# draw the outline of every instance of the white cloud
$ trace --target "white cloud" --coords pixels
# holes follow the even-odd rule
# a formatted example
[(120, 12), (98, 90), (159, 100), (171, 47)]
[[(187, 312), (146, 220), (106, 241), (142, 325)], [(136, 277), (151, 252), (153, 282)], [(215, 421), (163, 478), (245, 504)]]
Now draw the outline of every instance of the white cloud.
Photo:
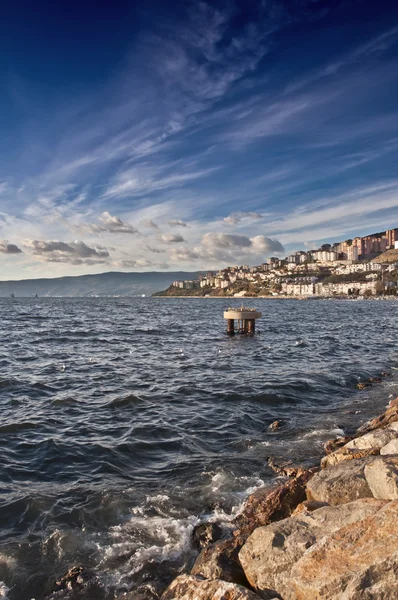
[(83, 230), (87, 232), (87, 233), (98, 234), (102, 232), (114, 233), (131, 234), (135, 234), (139, 233), (137, 229), (132, 225), (123, 221), (117, 216), (112, 216), (109, 212), (105, 211), (100, 215), (99, 219), (100, 223), (98, 224), (94, 224), (84, 225), (79, 228)]

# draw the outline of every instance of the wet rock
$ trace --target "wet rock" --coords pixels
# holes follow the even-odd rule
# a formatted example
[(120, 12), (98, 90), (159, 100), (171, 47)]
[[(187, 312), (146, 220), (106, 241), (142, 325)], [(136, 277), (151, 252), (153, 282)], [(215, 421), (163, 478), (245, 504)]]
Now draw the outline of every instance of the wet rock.
[(375, 498), (391, 500), (398, 500), (398, 457), (380, 457), (369, 464), (365, 466), (364, 472), (367, 482), (372, 493)]
[(167, 586), (167, 584), (155, 581), (155, 582), (146, 583), (139, 586), (135, 591), (127, 592), (123, 593), (117, 597), (117, 600), (159, 600), (163, 592)]
[(394, 439), (380, 449), (380, 455), (398, 455), (398, 439)]
[(373, 515), (340, 528), (322, 539), (305, 553), (293, 567), (291, 573), (291, 584), (294, 590), (296, 600), (337, 600), (355, 600), (372, 599), (395, 600), (397, 596), (398, 582), (398, 502), (390, 502)]
[(398, 437), (398, 432), (394, 431), (395, 430), (387, 428), (379, 429), (367, 433), (354, 439), (347, 443), (344, 447), (350, 450), (352, 449), (361, 450), (375, 448), (380, 449), (390, 441)]
[(220, 540), (202, 550), (195, 562), (191, 572), (192, 575), (202, 576), (206, 579), (220, 579), (242, 585), (246, 585), (247, 581), (238, 557), (239, 551), (245, 541), (242, 537), (235, 537), (225, 540)]
[(322, 470), (314, 475), (306, 485), (307, 499), (326, 502), (333, 506), (353, 501), (359, 498), (372, 497), (372, 494), (364, 474), (365, 465), (370, 461), (377, 459), (378, 457), (365, 458), (365, 459), (340, 462), (336, 465)]
[(267, 462), (269, 467), (276, 473), (281, 476), (288, 477), (296, 477), (303, 474), (306, 470), (301, 467), (293, 466), (292, 465), (291, 461), (288, 462), (281, 465), (277, 463), (273, 457), (268, 457)]
[(370, 383), (368, 382), (361, 382), (356, 384), (356, 388), (359, 390), (361, 390), (365, 389), (370, 386)]
[(256, 592), (263, 598), (270, 598), (276, 595), (286, 600), (295, 600), (296, 596), (291, 584), (291, 572), (293, 567), (318, 540), (342, 527), (365, 518), (376, 513), (386, 505), (385, 501), (377, 500), (373, 499), (363, 499), (337, 507), (323, 507), (304, 515), (293, 516), (283, 520), (255, 530), (244, 544), (239, 556), (249, 582)]
[(376, 429), (379, 429), (398, 421), (398, 398), (396, 398), (390, 402), (388, 408), (383, 414), (376, 417), (365, 424), (358, 429), (356, 433), (356, 436), (365, 434)]
[(272, 489), (260, 489), (250, 495), (246, 502), (240, 515), (235, 519), (234, 523), (238, 529), (233, 535), (245, 535), (246, 537), (256, 528), (287, 517), (293, 512), (297, 505), (306, 500), (306, 484), (318, 469), (309, 469), (298, 476)]
[(340, 435), (340, 437), (327, 441), (324, 445), (324, 449), (326, 454), (330, 454), (338, 449), (343, 446), (352, 439), (352, 436), (345, 436), (341, 437)]
[(58, 580), (56, 582), (54, 586), (53, 591), (57, 591), (65, 589), (72, 589), (76, 587), (80, 586), (92, 578), (92, 573), (88, 571), (82, 566), (74, 566)]
[(346, 446), (344, 446), (334, 452), (322, 458), (321, 463), (321, 467), (324, 468), (330, 467), (344, 461), (360, 459), (365, 457), (379, 454), (379, 448), (371, 448), (359, 450), (355, 449), (351, 449)]
[(380, 383), (382, 381), (381, 377), (375, 376), (373, 377), (371, 377), (367, 380), (371, 383)]
[(191, 575), (181, 575), (175, 579), (161, 596), (161, 600), (260, 600), (256, 594), (239, 585), (224, 581), (218, 580), (204, 580)]
[(278, 420), (276, 420), (269, 425), (269, 429), (272, 431), (276, 431), (278, 429), (283, 425), (282, 421)]
[(200, 549), (204, 548), (208, 546), (216, 541), (221, 538), (222, 534), (222, 530), (220, 526), (216, 523), (203, 523), (196, 526), (193, 531), (192, 538), (193, 543), (196, 548)]

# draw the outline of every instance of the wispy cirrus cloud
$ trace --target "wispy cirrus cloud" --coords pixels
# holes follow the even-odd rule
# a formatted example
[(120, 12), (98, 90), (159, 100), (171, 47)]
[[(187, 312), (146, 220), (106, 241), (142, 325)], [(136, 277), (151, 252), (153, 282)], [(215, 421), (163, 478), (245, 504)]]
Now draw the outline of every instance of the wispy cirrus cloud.
[(254, 212), (237, 211), (232, 213), (227, 217), (224, 218), (224, 222), (228, 225), (233, 226), (238, 224), (242, 222), (242, 220), (258, 220), (263, 218), (264, 215)]
[(177, 219), (173, 219), (168, 221), (168, 225), (172, 227), (187, 227), (187, 223), (181, 220)]
[[(136, 269), (151, 268), (156, 254), (165, 254), (174, 263), (205, 267), (236, 259), (250, 262), (262, 259), (279, 242), (289, 249), (304, 241), (328, 239), (351, 228), (363, 234), (363, 228), (385, 227), (396, 217), (395, 187), (386, 187), (393, 177), (398, 135), (397, 103), (398, 31), (389, 18), (372, 21), (367, 13), (357, 24), (342, 18), (345, 3), (323, 5), (307, 0), (289, 3), (261, 2), (244, 5), (234, 0), (216, 5), (207, 1), (178, 5), (171, 15), (149, 1), (136, 9), (145, 25), (129, 39), (129, 51), (117, 65), (109, 65), (92, 89), (88, 84), (72, 93), (54, 94), (51, 104), (26, 82), (20, 83), (17, 95), (25, 115), (12, 139), (24, 141), (3, 159), (0, 168), (0, 235), (26, 250), (15, 263), (54, 257), (64, 274), (68, 266), (95, 271), (94, 265)], [(65, 243), (68, 248), (23, 246), (26, 237), (40, 243)], [(243, 238), (226, 238), (226, 231), (239, 231)], [(84, 256), (84, 248), (72, 246), (81, 242), (95, 254)], [(329, 30), (326, 16), (332, 12), (335, 25)], [(73, 231), (79, 242), (51, 242), (68, 239)], [(328, 43), (322, 44), (318, 31), (325, 31)], [(182, 229), (185, 237), (167, 231)], [(320, 30), (313, 23), (321, 21)]]

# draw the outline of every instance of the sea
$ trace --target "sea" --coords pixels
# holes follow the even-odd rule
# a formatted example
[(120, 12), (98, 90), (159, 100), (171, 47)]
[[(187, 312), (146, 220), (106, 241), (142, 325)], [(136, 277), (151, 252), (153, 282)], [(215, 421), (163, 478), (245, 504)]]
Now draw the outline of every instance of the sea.
[[(320, 461), (324, 441), (353, 431), (366, 420), (383, 411), (390, 400), (398, 395), (397, 368), (398, 301), (248, 299), (244, 302), (262, 312), (255, 336), (227, 336), (223, 310), (241, 305), (242, 300), (221, 298), (117, 298), (0, 298), (0, 597), (16, 600), (74, 598), (72, 589), (57, 590), (56, 582), (73, 566), (83, 567), (94, 586), (82, 586), (78, 598), (109, 600), (128, 592), (144, 599), (193, 563), (198, 552), (191, 542), (194, 526), (205, 521), (218, 522), (227, 533), (247, 496), (259, 487), (274, 485), (278, 478), (268, 463), (311, 466)], [(380, 375), (382, 381), (358, 391), (357, 384)], [(269, 427), (276, 419), (282, 423), (275, 431)]]

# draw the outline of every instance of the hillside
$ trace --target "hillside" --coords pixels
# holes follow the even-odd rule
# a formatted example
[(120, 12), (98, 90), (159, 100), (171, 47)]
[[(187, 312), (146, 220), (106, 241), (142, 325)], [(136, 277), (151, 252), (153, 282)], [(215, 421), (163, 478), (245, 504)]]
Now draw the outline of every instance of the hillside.
[(0, 297), (7, 297), (13, 294), (17, 297), (30, 297), (36, 294), (40, 297), (47, 296), (62, 296), (66, 297), (124, 295), (150, 295), (155, 292), (166, 288), (176, 279), (194, 279), (198, 277), (198, 272), (183, 272), (153, 272), (133, 273), (113, 272), (91, 275), (72, 276), (66, 277), (33, 279), (14, 281), (0, 281)]
[(381, 254), (376, 258), (371, 262), (385, 264), (398, 262), (398, 249), (393, 249), (385, 252)]

